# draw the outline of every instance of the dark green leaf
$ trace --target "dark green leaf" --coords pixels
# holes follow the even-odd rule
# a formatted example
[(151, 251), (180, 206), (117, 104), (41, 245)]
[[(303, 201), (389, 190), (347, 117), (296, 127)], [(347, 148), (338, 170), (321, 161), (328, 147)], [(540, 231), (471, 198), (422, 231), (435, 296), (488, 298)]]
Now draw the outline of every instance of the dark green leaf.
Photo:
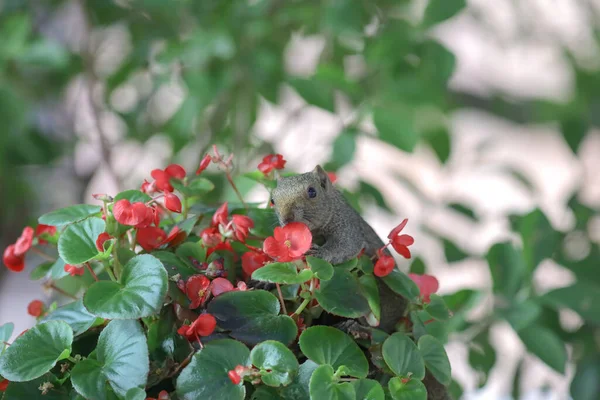
[(430, 298), (430, 302), (426, 305), (425, 309), (434, 319), (444, 321), (448, 320), (450, 318), (450, 314), (448, 308), (445, 303), (443, 298), (436, 294), (431, 294)]
[(337, 137), (333, 143), (331, 162), (335, 170), (339, 169), (352, 161), (355, 152), (356, 144), (356, 132), (353, 130), (343, 130)]
[(410, 266), (410, 273), (418, 274), (420, 275), (425, 274), (425, 266), (424, 262), (420, 257), (416, 257), (413, 261)]
[(50, 261), (41, 264), (37, 266), (34, 270), (31, 271), (29, 278), (32, 280), (38, 280), (46, 276), (49, 272), (54, 263)]
[(193, 242), (188, 242), (182, 244), (177, 248), (176, 253), (177, 256), (194, 264), (194, 260), (198, 263), (203, 263), (206, 259), (206, 248), (202, 247), (199, 243)]
[(257, 182), (261, 184), (270, 189), (272, 189), (276, 187), (276, 181), (273, 179), (267, 179), (262, 172), (258, 171), (254, 171), (252, 172), (243, 174), (242, 176)]
[(48, 372), (57, 362), (70, 356), (73, 337), (73, 332), (69, 325), (61, 321), (49, 321), (35, 326), (16, 339), (4, 352), (0, 357), (0, 374), (9, 381), (22, 382), (37, 378)]
[(58, 308), (43, 318), (43, 321), (65, 321), (73, 330), (74, 335), (76, 336), (81, 334), (88, 330), (94, 323), (96, 321), (96, 317), (88, 312), (83, 305), (83, 301), (79, 299)]
[(327, 326), (313, 326), (305, 330), (301, 335), (299, 341), (300, 348), (303, 354), (313, 361), (320, 365), (327, 364), (332, 366), (337, 369), (343, 366), (346, 367), (348, 375), (360, 378), (365, 378), (368, 372), (368, 365), (367, 360), (364, 354), (352, 338), (341, 331), (335, 328)]
[(387, 211), (393, 213), (393, 210), (389, 206), (385, 200), (385, 199), (379, 190), (375, 187), (363, 181), (360, 181), (359, 189), (361, 196), (368, 196), (372, 198), (378, 206)]
[(135, 319), (149, 316), (159, 311), (163, 303), (167, 290), (167, 273), (159, 260), (151, 255), (146, 254), (134, 257), (124, 267), (120, 282), (104, 281), (99, 281), (93, 284), (84, 295), (84, 305), (90, 312), (99, 317), (111, 319)]
[(467, 258), (469, 256), (464, 251), (459, 248), (451, 241), (447, 239), (443, 239), (444, 253), (448, 262), (452, 263), (461, 261)]
[(299, 365), (295, 355), (284, 345), (276, 341), (269, 340), (261, 343), (254, 347), (250, 354), (250, 358), (253, 365), (260, 370), (262, 382), (266, 385), (275, 387), (286, 386), (291, 383), (299, 369)]
[(313, 273), (318, 280), (325, 281), (330, 280), (333, 276), (334, 270), (332, 265), (328, 262), (324, 260), (311, 256), (306, 256), (306, 260)]
[(281, 392), (282, 397), (287, 400), (310, 400), (309, 387), (310, 379), (314, 371), (319, 365), (309, 359), (307, 359), (304, 363), (300, 365), (298, 373), (293, 382), (289, 385), (283, 388)]
[(77, 392), (86, 398), (105, 400), (107, 396), (106, 383), (119, 395), (124, 397), (131, 388), (141, 388), (145, 387), (149, 370), (149, 359), (146, 338), (139, 322), (134, 320), (112, 320), (104, 329), (99, 336), (95, 359), (89, 357), (75, 365), (72, 371), (71, 378), (72, 383)]
[(246, 391), (243, 382), (235, 386), (228, 377), (228, 371), (233, 370), (237, 365), (250, 366), (250, 352), (246, 346), (239, 342), (229, 339), (221, 339), (212, 341), (206, 344), (204, 349), (194, 355), (189, 365), (183, 369), (176, 382), (177, 394), (180, 400), (194, 400), (198, 399), (211, 400), (229, 399), (234, 400), (244, 400)]
[(324, 310), (332, 314), (349, 318), (356, 318), (366, 315), (370, 310), (368, 302), (362, 293), (360, 286), (357, 280), (351, 273), (346, 270), (338, 268), (334, 268), (334, 275), (330, 280), (321, 282), (320, 287), (314, 293), (317, 300)]
[(402, 383), (402, 379), (395, 377), (389, 381), (388, 385), (391, 396), (393, 400), (427, 400), (427, 392), (426, 388), (422, 382), (416, 379), (412, 379), (406, 383)]
[(277, 340), (287, 345), (295, 339), (297, 334), (297, 327), (294, 321), (287, 315), (278, 315), (280, 311), (280, 304), (277, 298), (269, 292), (260, 290), (261, 291), (240, 291), (223, 293), (209, 303), (208, 310), (217, 320), (220, 328), (231, 331), (231, 336), (246, 343), (254, 345), (266, 340)]
[(81, 205), (76, 205), (53, 211), (49, 213), (45, 214), (38, 218), (38, 222), (42, 224), (60, 227), (69, 224), (83, 220), (101, 211), (101, 206), (85, 205)]
[(326, 364), (318, 367), (314, 372), (310, 380), (310, 393), (311, 399), (345, 400), (355, 400), (356, 397), (354, 388), (350, 382), (338, 383), (334, 376), (334, 370), (330, 365)]
[(418, 348), (427, 368), (436, 379), (439, 382), (445, 386), (449, 385), (451, 381), (451, 368), (449, 360), (443, 345), (431, 335), (425, 335), (420, 338), (418, 342)]
[(381, 314), (380, 297), (379, 290), (376, 279), (373, 275), (369, 275), (365, 274), (359, 278), (360, 286), (361, 284), (362, 291), (366, 298), (368, 302), (371, 312), (376, 320), (379, 321), (381, 320)]
[(552, 257), (558, 247), (560, 236), (552, 227), (549, 221), (541, 210), (537, 209), (526, 215), (521, 217), (512, 217), (511, 221), (514, 229), (520, 233), (523, 241), (523, 257), (527, 265), (528, 271), (533, 271), (544, 259)]
[(309, 104), (326, 110), (331, 112), (335, 112), (335, 104), (333, 90), (325, 85), (317, 79), (313, 78), (294, 78), (289, 80), (290, 84), (303, 99)]
[(478, 379), (479, 379), (478, 386), (480, 387), (484, 386), (487, 382), (488, 377), (491, 370), (494, 366), (496, 362), (496, 352), (489, 342), (488, 334), (487, 330), (476, 336), (471, 342), (469, 348), (469, 363), (474, 370), (479, 372)]
[[(25, 382), (11, 382), (4, 394), (3, 400), (23, 400), (36, 399), (40, 398), (44, 400), (73, 400), (65, 386), (61, 387), (60, 384), (54, 375), (47, 373), (47, 374), (32, 380)], [(41, 395), (40, 386), (46, 382), (53, 383), (54, 387), (46, 395)], [(78, 400), (86, 400), (84, 399), (75, 399)]]
[(105, 231), (105, 222), (100, 218), (95, 217), (86, 219), (82, 221), (74, 223), (68, 226), (61, 235), (58, 242), (58, 251), (61, 258), (68, 264), (76, 265), (85, 263), (95, 258), (100, 253), (96, 247), (96, 241), (99, 235)]
[(367, 400), (385, 400), (385, 394), (381, 385), (379, 382), (371, 379), (360, 379), (352, 382), (355, 390), (356, 395), (356, 399)]
[(286, 263), (281, 263), (277, 262), (268, 264), (254, 271), (252, 275), (252, 279), (268, 282), (284, 284), (299, 284), (311, 279), (312, 277), (312, 271), (307, 269), (298, 272), (296, 264), (292, 262)]
[(577, 365), (576, 372), (571, 384), (570, 388), (571, 398), (579, 400), (597, 400), (600, 396), (600, 381), (598, 378), (600, 375), (600, 357), (596, 355), (595, 357), (585, 359)]
[(508, 321), (516, 331), (523, 329), (532, 324), (537, 319), (541, 312), (541, 307), (536, 303), (530, 300), (512, 303), (507, 310), (500, 311), (500, 315)]
[(600, 324), (600, 287), (591, 282), (578, 281), (572, 285), (565, 287), (553, 290), (543, 295), (540, 299), (543, 302), (556, 309), (563, 307), (569, 308), (576, 312), (583, 318), (596, 324)]
[(141, 388), (135, 388), (128, 390), (125, 396), (125, 400), (144, 400), (147, 398), (145, 390)]
[(399, 294), (407, 299), (412, 302), (417, 302), (420, 296), (420, 292), (418, 287), (413, 280), (409, 278), (406, 274), (394, 268), (391, 273), (384, 277), (382, 279), (386, 285), (396, 293)]
[(461, 214), (467, 217), (474, 222), (478, 220), (478, 219), (473, 210), (461, 204), (457, 203), (449, 203), (448, 207)]
[(546, 364), (558, 372), (564, 375), (567, 356), (565, 346), (558, 336), (550, 330), (540, 326), (532, 325), (517, 332), (519, 336), (525, 345), (528, 351), (540, 358)]
[(423, 26), (427, 28), (444, 21), (454, 16), (466, 7), (466, 0), (430, 0), (426, 9), (423, 21)]
[(384, 107), (376, 107), (373, 114), (374, 123), (379, 133), (380, 139), (406, 152), (412, 152), (419, 140), (419, 135), (414, 126), (414, 117), (413, 113), (407, 106), (399, 104), (390, 104)]
[(214, 184), (209, 180), (205, 178), (201, 177), (195, 177), (187, 181), (185, 185), (182, 181), (173, 179), (171, 182), (172, 186), (181, 193), (188, 197), (201, 196), (211, 191), (215, 188)]
[(434, 151), (440, 161), (444, 164), (448, 159), (450, 155), (451, 149), (451, 139), (448, 130), (445, 128), (438, 128), (440, 129), (431, 130), (424, 132), (422, 135), (425, 140)]
[(150, 201), (151, 197), (147, 194), (144, 193), (139, 190), (128, 190), (117, 194), (114, 198), (115, 203), (120, 200), (127, 199), (130, 203), (141, 202), (146, 203)]
[(411, 376), (420, 380), (424, 378), (425, 374), (425, 366), (424, 361), (416, 345), (409, 337), (402, 333), (395, 333), (386, 339), (382, 348), (384, 360), (391, 370), (397, 375), (401, 377), (407, 377)]
[(564, 139), (574, 154), (577, 154), (580, 145), (585, 137), (587, 133), (590, 128), (590, 125), (586, 118), (579, 116), (574, 117), (570, 117), (563, 119), (560, 123), (560, 128)]
[(526, 269), (522, 255), (510, 242), (506, 242), (496, 244), (490, 249), (486, 257), (490, 268), (493, 280), (493, 288), (495, 293), (499, 293), (504, 295), (508, 298), (512, 298), (521, 287), (523, 275)]

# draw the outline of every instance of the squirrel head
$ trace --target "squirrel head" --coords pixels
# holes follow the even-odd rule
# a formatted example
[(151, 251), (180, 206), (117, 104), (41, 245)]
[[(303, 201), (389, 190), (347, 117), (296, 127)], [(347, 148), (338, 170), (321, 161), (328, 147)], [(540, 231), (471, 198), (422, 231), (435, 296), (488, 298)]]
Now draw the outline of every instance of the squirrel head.
[(311, 231), (318, 230), (328, 222), (331, 216), (331, 197), (335, 189), (327, 174), (319, 164), (311, 172), (278, 179), (276, 188), (272, 191), (271, 203), (275, 210), (280, 223), (283, 226), (291, 222), (301, 222), (307, 225)]

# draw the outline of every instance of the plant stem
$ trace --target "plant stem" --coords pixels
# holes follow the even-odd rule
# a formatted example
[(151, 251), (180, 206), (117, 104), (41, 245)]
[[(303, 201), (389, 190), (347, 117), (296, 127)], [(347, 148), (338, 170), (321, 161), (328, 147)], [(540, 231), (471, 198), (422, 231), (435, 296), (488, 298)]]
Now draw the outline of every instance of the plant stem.
[[(109, 265), (108, 264), (104, 266), (109, 276), (112, 281), (116, 282), (118, 281), (113, 271)], [(118, 260), (117, 262), (115, 258), (115, 263), (119, 264), (118, 263)]]
[(55, 262), (57, 260), (45, 253), (39, 249), (35, 247), (31, 247), (30, 250), (34, 253), (49, 261)]
[(75, 364), (79, 363), (78, 362), (74, 357), (70, 356), (67, 359), (71, 362)]
[(276, 286), (278, 294), (282, 309), (285, 315), (287, 315), (288, 314), (286, 309), (282, 293), (279, 283), (276, 283)]
[(226, 175), (227, 179), (235, 192), (237, 196), (245, 208), (247, 210), (248, 210), (248, 206), (245, 202), (242, 196), (234, 182), (231, 176), (229, 169), (226, 170)]
[[(115, 271), (116, 275), (120, 278), (122, 271), (122, 267), (119, 261), (117, 253), (117, 250), (116, 245), (113, 249), (112, 253), (114, 262)], [(113, 276), (114, 278), (113, 272), (110, 267), (111, 266), (107, 263), (105, 264), (107, 271), (111, 277), (111, 280)], [(116, 276), (114, 280), (115, 281), (117, 281)], [(133, 243), (135, 244), (135, 239)]]
[(296, 315), (300, 315), (300, 314), (306, 307), (312, 299), (312, 297), (308, 297), (310, 298), (304, 299), (304, 300), (292, 315), (292, 316)]
[(97, 276), (93, 270), (89, 262), (85, 263), (85, 264), (88, 269), (93, 277), (95, 281), (97, 281), (99, 280)]
[(66, 297), (68, 297), (75, 300), (77, 300), (79, 299), (75, 296), (71, 294), (56, 286), (55, 285), (54, 283), (49, 283), (47, 286), (52, 289)]

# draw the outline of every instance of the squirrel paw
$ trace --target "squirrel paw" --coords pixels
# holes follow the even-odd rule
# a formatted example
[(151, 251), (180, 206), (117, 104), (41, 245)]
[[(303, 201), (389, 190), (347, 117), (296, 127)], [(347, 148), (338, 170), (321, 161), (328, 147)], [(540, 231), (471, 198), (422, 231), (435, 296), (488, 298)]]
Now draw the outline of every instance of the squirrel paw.
[(371, 338), (371, 329), (362, 325), (355, 320), (347, 320), (342, 322), (335, 325), (334, 327), (350, 335), (355, 339), (364, 339), (366, 340)]
[(251, 279), (251, 280), (247, 282), (248, 289), (249, 288), (253, 288), (253, 289), (270, 291), (276, 288), (276, 285), (273, 283), (255, 280)]

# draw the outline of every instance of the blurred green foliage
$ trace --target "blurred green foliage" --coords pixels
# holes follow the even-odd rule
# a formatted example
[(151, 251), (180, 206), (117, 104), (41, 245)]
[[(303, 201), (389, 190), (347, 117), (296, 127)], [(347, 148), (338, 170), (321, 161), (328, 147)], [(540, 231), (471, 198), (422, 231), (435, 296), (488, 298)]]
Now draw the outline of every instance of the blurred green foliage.
[[(278, 104), (283, 85), (293, 88), (308, 104), (334, 113), (338, 108), (337, 96), (343, 96), (356, 111), (355, 118), (346, 123), (333, 145), (332, 156), (325, 168), (334, 172), (352, 160), (358, 136), (370, 134), (360, 129), (365, 118), (372, 116), (380, 140), (409, 153), (420, 143), (429, 145), (443, 164), (452, 153), (448, 114), (464, 106), (475, 107), (522, 124), (555, 122), (575, 154), (590, 128), (599, 126), (600, 70), (582, 70), (566, 50), (576, 78), (574, 96), (565, 105), (538, 99), (516, 101), (499, 95), (485, 98), (449, 90), (447, 85), (456, 65), (455, 55), (429, 34), (429, 29), (463, 11), (466, 0), (430, 0), (420, 17), (414, 19), (410, 0), (317, 0), (313, 1), (131, 0), (113, 1), (7, 0), (0, 2), (0, 188), (3, 226), (13, 214), (27, 206), (23, 166), (44, 165), (71, 153), (76, 141), (72, 111), (63, 106), (66, 85), (79, 77), (104, 87), (101, 109), (115, 113), (125, 122), (128, 137), (144, 143), (159, 131), (171, 137), (175, 152), (197, 140), (203, 149), (213, 143), (223, 144), (236, 153), (270, 151), (269, 143), (258, 143), (251, 133), (262, 100)], [(530, 352), (562, 374), (567, 361), (566, 344), (571, 348), (576, 371), (571, 390), (574, 399), (600, 399), (600, 351), (597, 339), (600, 322), (600, 247), (589, 236), (589, 221), (599, 213), (580, 203), (575, 192), (569, 205), (577, 220), (572, 232), (556, 232), (541, 210), (510, 217), (512, 229), (522, 239), (522, 246), (510, 242), (494, 244), (485, 257), (491, 270), (495, 300), (493, 314), (478, 320), (469, 319), (468, 312), (481, 298), (479, 291), (465, 290), (444, 297), (456, 315), (447, 323), (451, 330), (470, 340), (469, 362), (479, 375), (483, 387), (497, 357), (489, 341), (489, 327), (498, 320), (509, 322)], [(292, 76), (286, 71), (284, 55), (294, 35), (319, 35), (325, 42), (315, 72), (308, 76)], [(94, 65), (100, 50), (90, 35), (118, 25), (127, 29), (131, 51), (106, 73), (98, 73)], [(578, 279), (572, 285), (540, 295), (532, 280), (537, 267), (548, 258), (573, 272)], [(172, 117), (163, 122), (152, 118), (154, 97), (160, 88), (175, 80), (185, 87), (185, 98)], [(150, 78), (151, 87), (128, 111), (114, 108), (110, 95), (141, 73)], [(347, 193), (355, 206), (368, 199), (385, 209), (390, 209), (377, 189), (362, 181), (358, 193)], [(559, 309), (570, 308), (585, 321), (574, 331), (567, 331), (559, 321)], [(448, 239), (441, 238), (449, 263), (473, 257)], [(56, 26), (67, 23), (65, 9), (76, 13), (78, 25), (71, 27), (80, 37), (56, 31)], [(570, 254), (568, 244), (574, 232), (590, 247), (584, 255)], [(479, 216), (465, 204), (451, 203), (446, 207), (476, 223)], [(346, 63), (351, 57), (361, 60), (363, 66), (358, 74), (348, 74)], [(50, 110), (66, 123), (47, 122)], [(428, 270), (420, 259), (413, 264), (415, 272)], [(224, 195), (218, 184), (216, 195)], [(455, 394), (461, 390), (453, 383)], [(435, 331), (435, 323), (426, 329)]]

